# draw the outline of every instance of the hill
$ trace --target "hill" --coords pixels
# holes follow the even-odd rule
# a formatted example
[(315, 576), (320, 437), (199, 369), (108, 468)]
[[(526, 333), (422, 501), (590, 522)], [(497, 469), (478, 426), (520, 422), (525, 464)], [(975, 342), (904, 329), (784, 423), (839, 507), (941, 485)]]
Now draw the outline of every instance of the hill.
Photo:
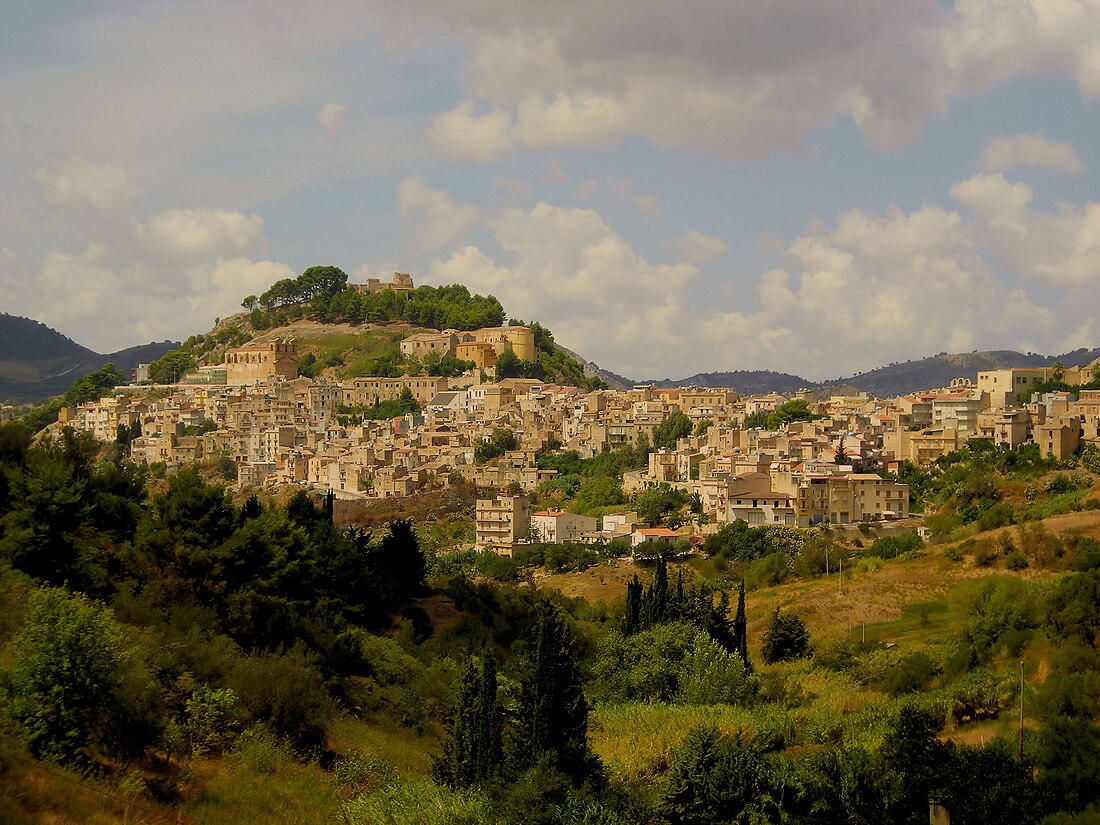
[(921, 359), (891, 364), (851, 376), (816, 383), (792, 374), (769, 371), (745, 371), (699, 373), (683, 379), (650, 380), (638, 383), (650, 383), (663, 387), (702, 386), (729, 387), (748, 394), (759, 394), (771, 392), (788, 392), (804, 388), (836, 393), (863, 391), (882, 398), (886, 398), (923, 390), (947, 386), (953, 378), (966, 377), (976, 381), (978, 372), (1015, 367), (1048, 367), (1059, 361), (1068, 366), (1088, 364), (1100, 356), (1100, 349), (1081, 349), (1053, 356), (1005, 350), (976, 352), (961, 354), (941, 353)]
[(763, 394), (775, 392), (789, 392), (815, 386), (814, 382), (795, 375), (765, 370), (740, 370), (729, 372), (698, 373), (687, 378), (677, 380), (667, 379), (642, 382), (651, 383), (661, 387), (701, 386), (720, 387), (729, 387), (746, 394)]
[(178, 344), (167, 341), (136, 346), (108, 354), (100, 354), (80, 345), (57, 331), (33, 319), (0, 313), (0, 399), (13, 402), (38, 402), (60, 394), (70, 388), (76, 379), (111, 362), (125, 374), (140, 363), (153, 361)]

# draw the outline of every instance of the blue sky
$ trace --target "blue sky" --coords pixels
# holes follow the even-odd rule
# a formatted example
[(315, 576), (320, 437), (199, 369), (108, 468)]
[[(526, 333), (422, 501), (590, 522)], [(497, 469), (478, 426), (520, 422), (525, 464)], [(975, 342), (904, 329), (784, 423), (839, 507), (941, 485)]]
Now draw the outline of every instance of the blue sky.
[(459, 281), (500, 298), (511, 316), (544, 322), (565, 346), (635, 379), (737, 369), (776, 369), (824, 379), (942, 351), (1003, 348), (1056, 353), (1100, 344), (1094, 316), (1100, 293), (1100, 0), (834, 0), (627, 2), (492, 0), (361, 2), (38, 3), (0, 9), (0, 310), (37, 318), (100, 352), (204, 331), (246, 296), (314, 264), (337, 264), (355, 280), (401, 270), (430, 285)]

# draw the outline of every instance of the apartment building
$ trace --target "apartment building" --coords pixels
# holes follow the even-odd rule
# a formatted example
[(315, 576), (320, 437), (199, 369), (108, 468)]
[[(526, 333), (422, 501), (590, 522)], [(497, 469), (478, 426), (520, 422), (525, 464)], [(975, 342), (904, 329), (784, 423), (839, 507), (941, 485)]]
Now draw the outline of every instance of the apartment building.
[(475, 549), (492, 551), (509, 557), (513, 555), (516, 545), (527, 540), (529, 536), (530, 518), (529, 502), (525, 495), (504, 495), (494, 499), (478, 499), (476, 503), (475, 516)]

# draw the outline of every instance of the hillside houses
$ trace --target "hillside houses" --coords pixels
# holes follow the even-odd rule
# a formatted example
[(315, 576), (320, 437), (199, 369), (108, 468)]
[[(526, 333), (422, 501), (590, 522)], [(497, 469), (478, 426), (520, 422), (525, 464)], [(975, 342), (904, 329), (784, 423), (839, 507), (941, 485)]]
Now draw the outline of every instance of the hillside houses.
[[(746, 415), (779, 410), (791, 399), (777, 394), (745, 398), (728, 389), (634, 387), (629, 390), (584, 392), (531, 379), (512, 379), (457, 390), (439, 377), (359, 378), (337, 384), (275, 375), (236, 385), (182, 384), (165, 389), (135, 387), (61, 413), (60, 421), (112, 441), (120, 425), (140, 434), (131, 442), (134, 460), (176, 467), (203, 460), (232, 460), (240, 487), (306, 485), (347, 498), (404, 496), (461, 479), (502, 491), (533, 493), (557, 474), (536, 467), (537, 458), (550, 449), (573, 450), (584, 459), (650, 439), (671, 414), (682, 413), (700, 427), (672, 447), (650, 453), (647, 466), (623, 476), (627, 493), (666, 483), (698, 496), (710, 527), (741, 519), (751, 524), (838, 525), (909, 517), (908, 487), (878, 475), (906, 461), (925, 465), (979, 437), (1007, 449), (1034, 442), (1045, 453), (1064, 459), (1086, 442), (1100, 443), (1100, 391), (1046, 394), (1024, 403), (1016, 382), (1036, 372), (1009, 370), (898, 398), (881, 401), (865, 395), (835, 397), (809, 404), (815, 419), (793, 421), (775, 430), (740, 428)], [(338, 411), (397, 398), (407, 391), (423, 407), (419, 414), (353, 424)], [(516, 449), (478, 465), (474, 449), (501, 428), (516, 434)], [(538, 529), (554, 536), (589, 533), (589, 525), (552, 512)]]

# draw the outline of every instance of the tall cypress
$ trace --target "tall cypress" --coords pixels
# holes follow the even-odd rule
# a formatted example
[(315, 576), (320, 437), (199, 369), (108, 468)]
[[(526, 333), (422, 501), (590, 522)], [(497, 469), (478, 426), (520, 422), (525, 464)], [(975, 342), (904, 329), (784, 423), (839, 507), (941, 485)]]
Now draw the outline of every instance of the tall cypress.
[(490, 651), (483, 655), (479, 670), (472, 660), (468, 662), (464, 674), (457, 707), (448, 738), (444, 742), (443, 756), (433, 760), (432, 775), (435, 781), (456, 788), (472, 787), (495, 775), (501, 763), (501, 713), (497, 700), (496, 659)]
[(448, 737), (443, 744), (443, 756), (432, 760), (432, 776), (436, 782), (452, 787), (463, 788), (472, 786), (476, 781), (476, 755), (477, 727), (476, 712), (478, 703), (479, 681), (474, 663), (470, 660), (465, 668), (457, 706)]
[(624, 635), (629, 636), (639, 632), (642, 628), (641, 624), (642, 618), (641, 614), (642, 606), (643, 589), (637, 574), (634, 574), (627, 586), (626, 603), (626, 613), (624, 621)]
[(659, 624), (666, 621), (669, 601), (669, 589), (666, 560), (663, 553), (659, 555), (652, 590), (651, 615), (651, 625)]
[(476, 715), (476, 745), (475, 772), (478, 780), (485, 780), (495, 775), (500, 767), (502, 755), (501, 739), (502, 723), (501, 711), (497, 701), (497, 686), (496, 657), (490, 650), (483, 654), (478, 689)]
[(597, 763), (588, 748), (587, 739), (588, 704), (584, 696), (579, 670), (574, 657), (570, 633), (555, 608), (545, 601), (539, 611), (538, 621), (528, 657), (521, 674), (518, 716), (511, 756), (515, 770), (522, 771), (532, 766), (544, 755), (549, 756), (557, 769), (578, 784), (594, 772)]
[(747, 620), (745, 604), (745, 584), (743, 579), (739, 587), (738, 602), (733, 628), (735, 652), (740, 656), (744, 665), (746, 672), (752, 669), (748, 656), (747, 633)]

